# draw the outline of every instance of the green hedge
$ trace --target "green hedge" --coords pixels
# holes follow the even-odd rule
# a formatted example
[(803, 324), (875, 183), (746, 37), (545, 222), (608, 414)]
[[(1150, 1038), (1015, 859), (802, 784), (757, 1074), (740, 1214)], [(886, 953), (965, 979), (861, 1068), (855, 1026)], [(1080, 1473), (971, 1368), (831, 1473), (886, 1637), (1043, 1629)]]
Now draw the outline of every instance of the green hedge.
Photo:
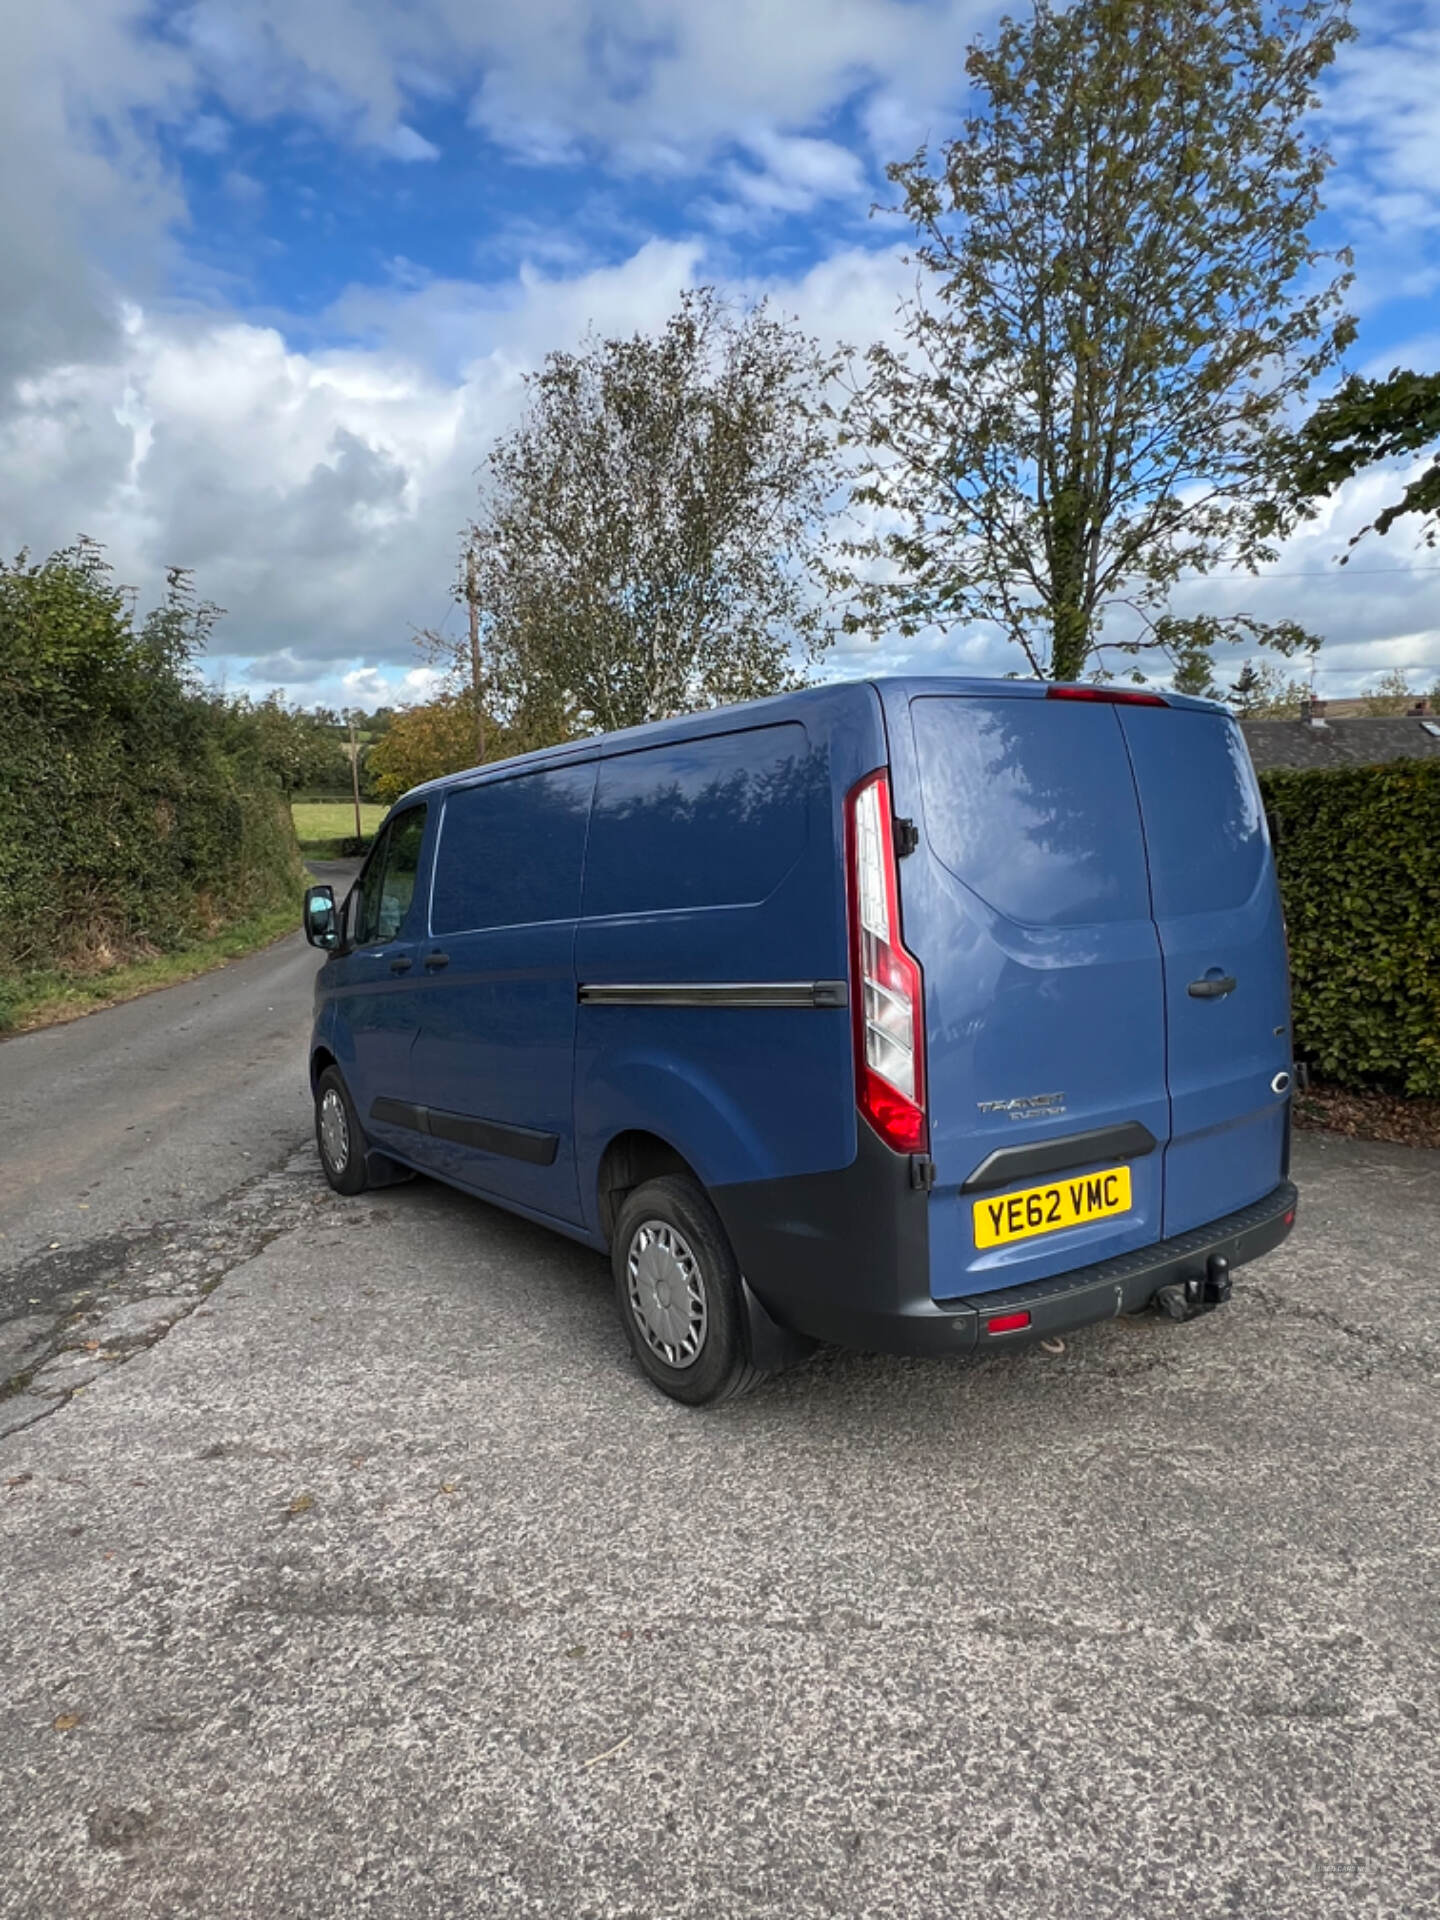
[(1273, 828), (1290, 944), (1296, 1054), (1324, 1078), (1351, 1088), (1383, 1087), (1413, 1095), (1440, 1096), (1440, 763), (1426, 760), (1335, 770), (1271, 770), (1260, 777)]
[(139, 628), (94, 544), (83, 541), (40, 562), (0, 563), (0, 975), (57, 967), (91, 971), (195, 942), (294, 899), (297, 917), (303, 876), (289, 808), (265, 754), (264, 713), (207, 695), (189, 664), (205, 637), (214, 611), (196, 604), (182, 575), (173, 575), (167, 599)]
[(41, 722), (29, 727), (12, 711), (0, 763), (0, 971), (60, 964), (104, 966), (148, 951), (167, 951), (295, 898), (304, 882), (288, 806), (280, 790), (250, 780), (203, 735), (138, 764), (109, 728), (61, 735)]

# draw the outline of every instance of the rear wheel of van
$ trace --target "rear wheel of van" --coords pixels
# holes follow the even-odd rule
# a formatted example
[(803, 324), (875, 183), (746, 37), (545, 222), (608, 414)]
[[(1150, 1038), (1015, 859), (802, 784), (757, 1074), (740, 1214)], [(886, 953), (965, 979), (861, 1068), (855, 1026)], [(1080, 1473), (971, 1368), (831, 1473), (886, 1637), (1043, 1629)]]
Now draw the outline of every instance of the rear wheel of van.
[(684, 1176), (668, 1175), (648, 1182), (630, 1193), (620, 1208), (611, 1245), (618, 1309), (639, 1364), (653, 1382), (672, 1398), (693, 1406), (713, 1405), (744, 1393), (764, 1375), (750, 1360), (738, 1264), (719, 1218), (701, 1186)]
[(361, 1193), (367, 1186), (366, 1143), (353, 1103), (338, 1068), (332, 1065), (324, 1069), (316, 1082), (315, 1093), (316, 1140), (323, 1169), (329, 1185), (337, 1192), (350, 1197)]

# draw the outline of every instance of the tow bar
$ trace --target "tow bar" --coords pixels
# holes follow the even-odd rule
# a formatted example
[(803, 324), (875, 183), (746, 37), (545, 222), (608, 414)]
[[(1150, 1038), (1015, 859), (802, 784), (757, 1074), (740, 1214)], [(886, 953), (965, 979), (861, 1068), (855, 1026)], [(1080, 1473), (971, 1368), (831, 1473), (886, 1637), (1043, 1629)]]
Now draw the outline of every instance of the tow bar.
[(1188, 1321), (1211, 1311), (1230, 1300), (1232, 1288), (1229, 1263), (1225, 1255), (1213, 1254), (1208, 1259), (1205, 1273), (1162, 1286), (1155, 1292), (1153, 1304), (1157, 1310), (1174, 1321)]

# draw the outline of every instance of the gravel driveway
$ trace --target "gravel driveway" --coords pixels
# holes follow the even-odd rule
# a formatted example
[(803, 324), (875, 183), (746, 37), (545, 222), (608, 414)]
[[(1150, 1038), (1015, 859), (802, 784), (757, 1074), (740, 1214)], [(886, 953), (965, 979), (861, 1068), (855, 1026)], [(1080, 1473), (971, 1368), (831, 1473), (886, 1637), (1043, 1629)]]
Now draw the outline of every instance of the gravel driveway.
[(321, 1187), (308, 1152), (249, 1185), (187, 1292), (183, 1230), (139, 1244), (127, 1300), (151, 1261), (164, 1325), (71, 1350), (89, 1384), (0, 1443), (0, 1859), (8, 1920), (96, 1915), (875, 1916), (1414, 1916), (1440, 1908), (1436, 1394), (1440, 1155), (1301, 1136), (1302, 1225), (1282, 1252), (1240, 1276), (1231, 1308), (1191, 1327), (1127, 1321), (976, 1366), (825, 1355), (731, 1408), (698, 1416), (659, 1398), (631, 1369), (595, 1256), (424, 1181), (347, 1203)]

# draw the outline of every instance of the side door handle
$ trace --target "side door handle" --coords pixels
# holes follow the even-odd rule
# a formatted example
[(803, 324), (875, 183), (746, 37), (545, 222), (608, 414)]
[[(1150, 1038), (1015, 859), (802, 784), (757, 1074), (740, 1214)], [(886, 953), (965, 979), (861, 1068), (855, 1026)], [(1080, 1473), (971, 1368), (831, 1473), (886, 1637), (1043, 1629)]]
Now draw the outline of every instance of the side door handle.
[(436, 951), (426, 956), (424, 963), (426, 970), (440, 970), (449, 964), (449, 957), (447, 953)]
[(396, 974), (402, 974), (410, 969), (412, 965), (411, 957), (404, 955), (392, 957), (389, 964), (391, 973)]
[(1189, 996), (1199, 999), (1219, 999), (1227, 996), (1235, 990), (1237, 983), (1234, 976), (1221, 974), (1215, 969), (1202, 978), (1189, 983), (1187, 990)]

